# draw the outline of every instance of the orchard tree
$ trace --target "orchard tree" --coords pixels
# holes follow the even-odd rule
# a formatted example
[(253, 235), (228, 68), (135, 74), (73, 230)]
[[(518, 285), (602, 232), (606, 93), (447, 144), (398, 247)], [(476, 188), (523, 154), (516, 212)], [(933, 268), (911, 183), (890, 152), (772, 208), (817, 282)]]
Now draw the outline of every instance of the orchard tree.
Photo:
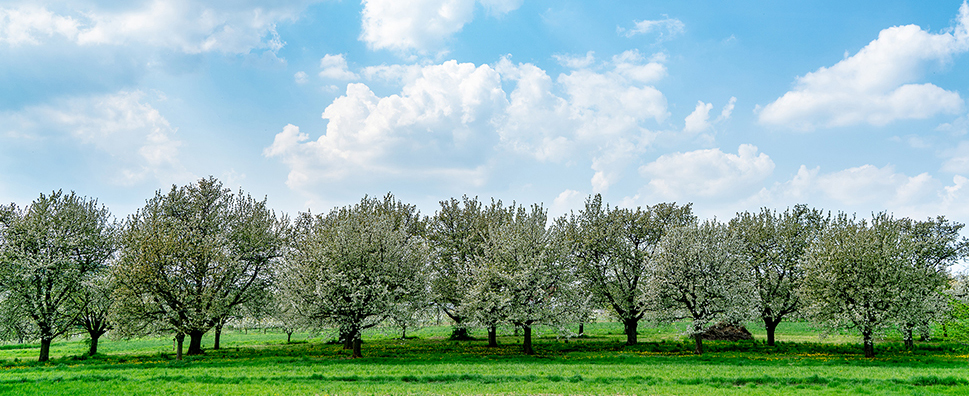
[(900, 283), (902, 295), (896, 318), (896, 323), (903, 336), (906, 347), (910, 349), (914, 347), (913, 331), (918, 328), (925, 335), (930, 323), (944, 321), (948, 310), (948, 297), (946, 293), (951, 279), (948, 273), (949, 268), (964, 258), (967, 252), (967, 241), (959, 235), (964, 224), (950, 222), (940, 215), (938, 218), (919, 221), (905, 219), (901, 220), (906, 236), (910, 241), (911, 251), (906, 259), (899, 264), (907, 277)]
[(741, 242), (725, 225), (711, 219), (701, 224), (671, 228), (660, 242), (656, 259), (652, 268), (649, 288), (654, 306), (660, 320), (671, 321), (687, 318), (692, 319), (692, 326), (689, 332), (695, 340), (695, 354), (703, 354), (702, 333), (709, 324), (720, 321), (735, 323), (750, 318), (755, 293), (746, 264), (740, 254)]
[(423, 296), (422, 289), (426, 284), (425, 276), (427, 249), (422, 236), (423, 222), (415, 206), (404, 204), (389, 194), (382, 199), (364, 197), (359, 204), (335, 209), (325, 216), (313, 216), (308, 213), (301, 214), (296, 222), (291, 248), (285, 257), (281, 287), (299, 314), (316, 327), (335, 326), (345, 340), (351, 343), (353, 358), (361, 357), (361, 332), (386, 320), (395, 307)]
[(159, 191), (142, 209), (129, 217), (124, 227), (121, 257), (114, 275), (121, 281), (117, 289), (119, 325), (123, 325), (122, 334), (141, 334), (146, 332), (175, 331), (179, 358), (185, 334), (190, 338), (189, 355), (202, 354), (201, 341), (204, 334), (228, 315), (272, 283), (272, 267), (282, 252), (285, 223), (266, 207), (266, 200), (258, 201), (241, 191), (235, 194), (211, 177), (183, 187), (174, 186), (166, 195)]
[(820, 210), (812, 209), (804, 205), (798, 205), (781, 213), (764, 207), (759, 213), (742, 212), (730, 221), (730, 227), (738, 236), (742, 245), (742, 255), (749, 265), (753, 277), (757, 300), (759, 314), (764, 323), (767, 335), (767, 344), (771, 346), (775, 345), (775, 329), (782, 319), (797, 313), (801, 305), (797, 291), (802, 281), (804, 274), (802, 263), (807, 249), (820, 233), (828, 219)]
[(39, 361), (49, 361), (50, 344), (53, 339), (73, 329), (85, 307), (83, 284), (104, 270), (115, 249), (116, 228), (107, 209), (92, 200), (58, 191), (48, 195), (42, 194), (26, 208), (19, 208), (13, 204), (0, 208), (0, 289), (4, 295), (4, 303), (11, 311), (29, 318), (41, 342)]
[[(470, 338), (467, 330), (468, 322), (474, 319), (474, 313), (470, 307), (475, 280), (482, 267), (485, 245), (490, 230), (505, 222), (510, 212), (503, 207), (501, 201), (492, 201), (490, 205), (484, 205), (475, 198), (464, 196), (461, 201), (453, 198), (449, 200), (440, 202), (441, 208), (428, 220), (427, 237), (431, 251), (430, 270), (430, 290), (433, 302), (454, 322), (451, 339), (458, 340), (465, 340)], [(494, 325), (487, 325), (490, 340), (495, 330)]]
[(906, 284), (912, 282), (930, 284), (935, 282), (922, 277), (946, 277), (945, 272), (918, 271), (913, 263), (918, 249), (911, 232), (910, 221), (906, 219), (896, 219), (885, 213), (874, 214), (870, 222), (840, 214), (825, 227), (818, 240), (810, 247), (805, 267), (805, 276), (801, 291), (808, 315), (817, 322), (830, 328), (856, 329), (861, 333), (865, 357), (874, 357), (873, 337), (884, 332), (896, 324), (907, 299), (913, 297), (912, 290), (922, 287)]
[(110, 272), (106, 271), (84, 282), (80, 298), (83, 307), (77, 321), (77, 326), (87, 332), (90, 338), (89, 355), (94, 356), (97, 352), (100, 337), (113, 328), (113, 324), (109, 317), (114, 301), (113, 295), (116, 283)]
[(524, 336), (522, 347), (525, 354), (534, 354), (532, 343), (532, 330), (535, 325), (542, 324), (552, 325), (570, 321), (575, 303), (574, 282), (564, 260), (561, 239), (554, 229), (546, 227), (548, 218), (545, 209), (538, 205), (534, 205), (528, 210), (521, 206), (511, 208), (513, 216), (506, 224), (494, 225), (487, 241), (484, 255), (485, 267), (478, 280), (493, 292), (494, 301), (499, 302), (503, 309), (504, 319), (523, 330)]
[(696, 217), (692, 214), (691, 205), (678, 206), (674, 203), (663, 203), (634, 210), (604, 207), (600, 194), (586, 200), (585, 208), (577, 214), (559, 221), (565, 235), (570, 253), (570, 259), (574, 261), (581, 283), (592, 293), (596, 300), (604, 301), (623, 323), (627, 346), (637, 344), (638, 323), (648, 311), (647, 285), (649, 274), (649, 267), (657, 246), (668, 228), (695, 223)]

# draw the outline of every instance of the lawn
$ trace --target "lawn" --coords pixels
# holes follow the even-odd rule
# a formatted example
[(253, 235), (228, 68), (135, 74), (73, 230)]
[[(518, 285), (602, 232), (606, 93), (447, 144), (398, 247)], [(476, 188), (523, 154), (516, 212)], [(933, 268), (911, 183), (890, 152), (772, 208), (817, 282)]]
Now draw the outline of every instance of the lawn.
[[(285, 334), (229, 331), (223, 335), (223, 348), (181, 361), (174, 360), (171, 337), (103, 341), (98, 357), (84, 357), (87, 346), (83, 339), (56, 342), (51, 349), (52, 362), (36, 364), (38, 345), (0, 345), (0, 394), (91, 395), (129, 394), (302, 395), (335, 394), (616, 394), (669, 395), (707, 394), (969, 394), (969, 348), (957, 343), (942, 341), (919, 342), (915, 351), (905, 351), (899, 339), (886, 339), (876, 345), (876, 359), (864, 359), (857, 339), (849, 334), (835, 334), (819, 340), (818, 330), (805, 323), (783, 323), (778, 331), (778, 347), (766, 347), (763, 331), (751, 324), (755, 342), (706, 342), (707, 353), (698, 357), (690, 353), (693, 344), (680, 335), (686, 324), (640, 328), (640, 345), (625, 347), (620, 325), (612, 323), (586, 324), (587, 338), (566, 340), (543, 328), (535, 342), (537, 356), (520, 355), (520, 339), (509, 329), (503, 329), (499, 348), (487, 348), (485, 340), (447, 341), (448, 327), (431, 327), (408, 333), (415, 339), (397, 340), (391, 330), (368, 333), (364, 340), (364, 359), (348, 359), (349, 353), (323, 335), (297, 334), (288, 345)], [(202, 344), (213, 345), (209, 337)]]

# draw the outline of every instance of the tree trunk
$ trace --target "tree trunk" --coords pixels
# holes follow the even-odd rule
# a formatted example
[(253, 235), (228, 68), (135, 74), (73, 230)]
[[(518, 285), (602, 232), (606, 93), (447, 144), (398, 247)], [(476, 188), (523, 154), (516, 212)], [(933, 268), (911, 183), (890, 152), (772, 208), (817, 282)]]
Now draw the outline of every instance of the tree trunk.
[(942, 323), (943, 335), (944, 338), (947, 338), (948, 336), (946, 323)]
[(633, 318), (629, 319), (623, 319), (624, 326), (624, 330), (627, 337), (626, 345), (633, 345), (637, 344), (638, 340), (638, 318)]
[(763, 320), (765, 324), (765, 328), (767, 335), (767, 346), (775, 346), (775, 331), (777, 327), (781, 320), (779, 319), (774, 320), (773, 318), (763, 317)]
[(496, 325), (492, 325), (487, 328), (488, 335), (488, 347), (498, 347), (497, 339), (496, 334), (497, 332)]
[(875, 356), (873, 344), (872, 333), (871, 331), (863, 331), (864, 354), (866, 358), (872, 358)]
[(183, 343), (185, 335), (184, 333), (178, 332), (175, 337), (176, 347), (176, 359), (178, 360), (182, 360), (183, 354)]
[(287, 334), (287, 344), (291, 343), (291, 335), (294, 333), (291, 331), (289, 331), (285, 334)]
[(402, 340), (406, 340), (406, 326), (401, 326), (402, 334), (400, 339)]
[(216, 324), (215, 329), (213, 346), (212, 350), (216, 350), (220, 349), (220, 339), (223, 327), (223, 324), (221, 320)]
[(97, 354), (98, 345), (99, 339), (104, 333), (104, 331), (89, 331), (90, 339), (89, 356), (93, 356)]
[(39, 362), (47, 362), (49, 359), (50, 347), (52, 340), (51, 338), (46, 338), (41, 338), (41, 346), (39, 358)]
[(198, 355), (202, 354), (202, 350), (201, 343), (204, 331), (197, 330), (189, 331), (190, 343), (189, 348), (187, 354), (191, 356), (192, 355)]
[(361, 347), (361, 339), (358, 334), (358, 336), (354, 337), (352, 341), (352, 354), (351, 358), (362, 358)]
[(695, 333), (694, 336), (695, 344), (695, 348), (694, 352), (696, 355), (700, 355), (704, 353), (703, 352), (702, 335), (699, 333)]
[(903, 337), (904, 345), (907, 350), (912, 350), (914, 347), (913, 335), (913, 331), (912, 327), (906, 327), (903, 331)]
[(534, 355), (534, 351), (532, 347), (532, 329), (530, 325), (524, 324), (522, 327), (524, 335), (523, 342), (522, 347), (523, 345), (523, 353), (527, 355)]
[(578, 334), (580, 336), (584, 335), (584, 323), (580, 323), (579, 325)]

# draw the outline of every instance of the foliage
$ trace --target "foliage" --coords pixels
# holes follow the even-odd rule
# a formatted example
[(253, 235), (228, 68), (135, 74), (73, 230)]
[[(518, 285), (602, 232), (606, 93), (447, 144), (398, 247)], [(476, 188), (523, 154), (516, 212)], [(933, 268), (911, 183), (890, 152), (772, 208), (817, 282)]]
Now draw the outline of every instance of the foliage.
[(748, 270), (739, 253), (741, 245), (740, 241), (726, 226), (713, 220), (701, 224), (670, 229), (660, 242), (658, 256), (652, 269), (650, 289), (654, 303), (660, 317), (668, 321), (685, 317), (692, 319), (692, 327), (689, 331), (696, 343), (695, 354), (703, 353), (701, 334), (708, 324), (720, 321), (738, 323), (747, 319), (753, 307), (755, 294)]
[(690, 204), (678, 206), (674, 203), (663, 203), (634, 210), (603, 207), (601, 194), (587, 198), (584, 209), (577, 214), (560, 220), (560, 226), (564, 231), (576, 272), (584, 287), (588, 289), (597, 300), (606, 303), (626, 326), (627, 344), (636, 344), (638, 322), (646, 315), (648, 300), (645, 285), (648, 281), (648, 269), (658, 243), (669, 227), (683, 226), (696, 222)]
[(440, 201), (441, 207), (428, 221), (427, 237), (431, 251), (429, 287), (431, 300), (456, 324), (451, 338), (459, 340), (468, 339), (467, 328), (468, 322), (474, 319), (474, 313), (470, 305), (472, 301), (471, 293), (482, 266), (486, 240), (489, 238), (489, 231), (507, 221), (509, 212), (503, 207), (501, 201), (492, 201), (490, 205), (485, 206), (475, 198), (464, 196), (461, 201), (453, 198), (447, 201)]
[(956, 243), (957, 232), (961, 225), (953, 225), (941, 219), (920, 223), (907, 219), (896, 219), (885, 213), (874, 214), (870, 222), (853, 218), (840, 214), (825, 228), (817, 242), (810, 248), (806, 265), (806, 274), (802, 291), (810, 318), (830, 328), (854, 328), (862, 334), (865, 356), (874, 357), (873, 337), (884, 333), (900, 321), (904, 323), (924, 319), (934, 311), (933, 296), (940, 295), (948, 280), (947, 269), (961, 254), (961, 243)]
[(801, 304), (797, 293), (804, 276), (802, 265), (806, 250), (818, 236), (828, 220), (820, 210), (811, 209), (804, 205), (798, 205), (791, 209), (787, 209), (782, 214), (764, 207), (759, 213), (742, 212), (729, 222), (730, 227), (738, 236), (742, 243), (742, 253), (749, 266), (754, 279), (759, 315), (763, 320), (768, 336), (768, 345), (774, 345), (774, 330), (783, 318), (797, 314)]
[(574, 322), (572, 315), (575, 310), (575, 284), (563, 258), (561, 239), (554, 229), (546, 227), (547, 217), (545, 209), (538, 205), (534, 205), (528, 210), (521, 206), (510, 208), (512, 216), (506, 224), (493, 224), (485, 248), (483, 269), (478, 278), (474, 294), (476, 306), (482, 307), (481, 311), (500, 310), (502, 319), (519, 327), (524, 331), (523, 351), (527, 354), (533, 354), (531, 339), (532, 326), (539, 324), (549, 324)]
[(42, 194), (28, 207), (22, 209), (12, 205), (0, 209), (0, 293), (4, 294), (2, 303), (5, 313), (16, 315), (5, 320), (12, 324), (15, 333), (26, 330), (19, 315), (28, 317), (42, 344), (39, 360), (46, 361), (49, 357), (49, 346), (53, 339), (70, 331), (85, 307), (82, 285), (105, 267), (115, 249), (115, 227), (106, 208), (98, 205), (96, 200), (89, 200), (72, 193), (68, 194), (58, 191), (48, 195)]
[(415, 206), (404, 204), (389, 194), (382, 199), (364, 197), (359, 204), (335, 209), (325, 216), (313, 216), (308, 213), (301, 214), (295, 223), (291, 248), (285, 257), (280, 287), (300, 315), (317, 328), (336, 326), (344, 338), (353, 343), (354, 357), (360, 357), (360, 337), (363, 330), (377, 325), (387, 318), (395, 308), (424, 296), (426, 244), (421, 237), (423, 225)]
[(117, 322), (123, 335), (136, 335), (169, 330), (190, 337), (189, 355), (201, 353), (201, 336), (240, 305), (272, 283), (272, 265), (281, 252), (285, 223), (266, 207), (266, 201), (257, 201), (242, 192), (234, 194), (212, 177), (183, 187), (174, 187), (166, 194), (160, 192), (135, 214), (129, 217), (124, 227), (121, 259), (116, 269), (116, 277), (126, 280), (117, 289)]

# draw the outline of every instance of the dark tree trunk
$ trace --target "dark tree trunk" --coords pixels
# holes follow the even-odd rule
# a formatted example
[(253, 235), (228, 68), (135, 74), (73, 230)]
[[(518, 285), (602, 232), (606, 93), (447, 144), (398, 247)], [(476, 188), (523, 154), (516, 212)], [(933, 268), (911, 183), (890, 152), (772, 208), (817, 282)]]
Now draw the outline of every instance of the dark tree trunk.
[(406, 326), (401, 326), (402, 334), (400, 339), (402, 340), (406, 340)]
[(488, 334), (488, 347), (498, 347), (497, 338), (496, 336), (497, 330), (495, 325), (490, 325), (487, 330)]
[(291, 343), (291, 336), (293, 333), (292, 331), (288, 331), (287, 333), (286, 331), (287, 337), (287, 344)]
[(93, 356), (97, 354), (98, 345), (99, 339), (104, 333), (104, 331), (89, 331), (90, 339), (89, 356)]
[(189, 333), (190, 341), (189, 348), (187, 352), (188, 355), (198, 355), (202, 354), (202, 350), (201, 343), (204, 331), (194, 330)]
[(903, 331), (903, 335), (904, 345), (907, 350), (911, 350), (914, 348), (913, 331), (912, 327), (906, 327)]
[(523, 340), (523, 353), (527, 355), (534, 355), (534, 351), (532, 347), (532, 329), (529, 324), (525, 324), (521, 326), (523, 330), (524, 335)]
[(584, 335), (584, 323), (580, 323), (579, 325), (578, 334), (580, 336)]
[(703, 353), (702, 335), (699, 332), (694, 334), (695, 346), (694, 353), (698, 355), (704, 354)]
[(41, 346), (39, 358), (39, 362), (47, 362), (49, 359), (50, 347), (52, 340), (51, 338), (41, 338)]
[(623, 319), (624, 326), (624, 330), (627, 337), (626, 345), (634, 345), (638, 343), (638, 318), (633, 318), (629, 319)]
[(864, 354), (866, 358), (872, 358), (875, 356), (873, 344), (872, 331), (863, 331)]
[(361, 339), (358, 334), (358, 336), (354, 337), (352, 343), (352, 354), (351, 358), (362, 358), (361, 347)]
[(220, 349), (220, 341), (221, 335), (223, 328), (224, 325), (220, 319), (219, 323), (216, 324), (215, 329), (213, 345), (213, 350), (217, 350)]
[(946, 323), (942, 323), (943, 335), (944, 338), (947, 338), (948, 336)]
[(175, 338), (176, 346), (176, 359), (178, 360), (182, 360), (183, 354), (183, 341), (184, 343), (185, 334), (180, 332), (176, 334)]
[(765, 328), (767, 335), (767, 346), (775, 346), (775, 331), (777, 327), (781, 320), (767, 317), (762, 317), (765, 324)]
[(349, 337), (347, 337), (343, 339), (343, 349), (346, 350), (352, 350), (353, 348), (353, 339)]

